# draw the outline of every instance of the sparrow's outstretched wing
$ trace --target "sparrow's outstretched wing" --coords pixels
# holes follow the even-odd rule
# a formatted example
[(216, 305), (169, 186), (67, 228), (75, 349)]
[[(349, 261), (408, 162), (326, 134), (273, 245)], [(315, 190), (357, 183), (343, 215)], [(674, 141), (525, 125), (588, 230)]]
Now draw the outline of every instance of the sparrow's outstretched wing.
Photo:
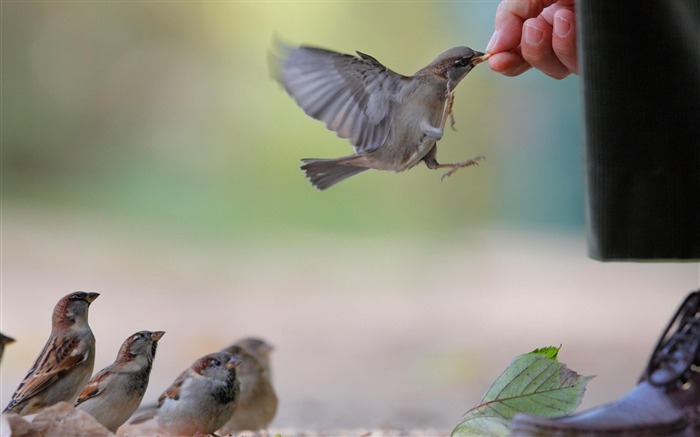
[(339, 137), (349, 139), (358, 153), (375, 150), (386, 141), (391, 126), (391, 114), (393, 106), (401, 97), (399, 92), (403, 81), (409, 80), (409, 78), (389, 70), (371, 56), (358, 52), (358, 57), (322, 49), (304, 46), (297, 49), (279, 44), (281, 55), (275, 58), (273, 67), (278, 80), (306, 114), (325, 123), (328, 129), (336, 132)]

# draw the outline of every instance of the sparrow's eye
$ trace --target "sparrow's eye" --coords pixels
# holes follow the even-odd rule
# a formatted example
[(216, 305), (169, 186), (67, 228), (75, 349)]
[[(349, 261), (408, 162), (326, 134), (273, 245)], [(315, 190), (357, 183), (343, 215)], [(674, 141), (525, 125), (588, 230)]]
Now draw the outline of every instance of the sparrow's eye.
[(220, 366), (221, 364), (221, 362), (217, 359), (213, 359), (212, 361), (212, 365), (215, 366)]
[(455, 61), (454, 66), (459, 68), (466, 67), (469, 63), (469, 59), (465, 58), (462, 58)]

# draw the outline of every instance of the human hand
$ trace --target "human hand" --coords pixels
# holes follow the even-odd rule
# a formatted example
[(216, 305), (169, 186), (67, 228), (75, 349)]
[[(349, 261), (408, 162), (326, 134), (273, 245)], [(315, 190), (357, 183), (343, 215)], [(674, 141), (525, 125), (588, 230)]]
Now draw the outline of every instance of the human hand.
[(574, 0), (503, 0), (498, 6), (495, 19), (495, 31), (486, 49), (486, 53), (492, 54), (487, 63), (492, 70), (508, 76), (518, 76), (533, 67), (556, 79), (563, 79), (571, 73), (578, 74), (578, 63), (576, 47), (576, 29)]

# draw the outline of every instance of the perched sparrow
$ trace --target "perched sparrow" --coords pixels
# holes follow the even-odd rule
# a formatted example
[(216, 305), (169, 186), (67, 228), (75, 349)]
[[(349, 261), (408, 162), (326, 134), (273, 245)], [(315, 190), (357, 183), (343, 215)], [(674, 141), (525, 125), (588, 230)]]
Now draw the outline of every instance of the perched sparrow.
[(237, 376), (240, 383), (240, 400), (233, 417), (220, 429), (220, 433), (225, 435), (245, 430), (254, 431), (266, 429), (275, 417), (279, 400), (271, 383), (267, 362), (261, 362), (255, 355), (238, 344), (243, 343), (251, 344), (261, 349), (266, 349), (266, 355), (271, 348), (265, 343), (255, 339), (246, 339), (222, 350), (231, 354), (236, 358), (240, 359), (241, 363), (237, 370)]
[(490, 56), (466, 47), (455, 47), (444, 52), (428, 65), (411, 76), (403, 76), (387, 68), (371, 56), (358, 52), (358, 57), (306, 46), (295, 48), (280, 45), (282, 55), (276, 59), (277, 79), (307, 115), (324, 122), (327, 128), (336, 132), (339, 137), (349, 139), (355, 150), (355, 154), (335, 159), (304, 159), (302, 168), (313, 185), (322, 190), (369, 168), (399, 172), (409, 169), (423, 160), (429, 169), (451, 168), (443, 177), (450, 175), (460, 168), (476, 164), (481, 157), (458, 163), (439, 164), (436, 159), (437, 152), (436, 141), (441, 140), (447, 118), (451, 116), (454, 88), (475, 66)]
[(83, 387), (88, 381), (93, 370), (95, 353), (95, 338), (88, 324), (88, 306), (100, 295), (97, 293), (75, 292), (61, 298), (53, 310), (51, 335), (35, 362), (13, 395), (3, 413), (16, 413), (20, 415), (32, 414), (46, 407), (62, 401), (73, 403)]
[(161, 429), (171, 435), (211, 434), (221, 427), (232, 417), (239, 401), (240, 389), (236, 374), (236, 367), (240, 364), (240, 360), (225, 352), (217, 352), (202, 357), (193, 363), (191, 367), (183, 372), (165, 392), (158, 398), (158, 423)]
[(137, 409), (146, 391), (153, 362), (157, 347), (157, 343), (165, 333), (162, 331), (140, 331), (126, 339), (119, 351), (114, 363), (97, 373), (83, 389), (76, 402), (76, 407), (85, 411), (91, 415), (111, 432), (115, 432)]
[(13, 338), (6, 336), (1, 333), (0, 334), (0, 358), (1, 360), (3, 354), (5, 345), (8, 344), (13, 343), (15, 340)]

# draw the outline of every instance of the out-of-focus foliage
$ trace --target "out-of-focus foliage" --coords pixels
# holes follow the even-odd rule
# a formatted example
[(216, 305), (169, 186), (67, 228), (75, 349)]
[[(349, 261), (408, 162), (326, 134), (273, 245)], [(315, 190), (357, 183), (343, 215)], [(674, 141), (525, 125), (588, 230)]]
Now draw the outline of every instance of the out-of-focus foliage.
[(533, 71), (518, 78), (503, 78), (481, 65), (457, 89), (454, 109), (458, 131), (448, 131), (439, 145), (441, 162), (458, 161), (482, 154), (488, 159), (479, 167), (463, 170), (441, 183), (440, 174), (420, 166), (402, 175), (370, 171), (322, 193), (312, 188), (298, 168), (300, 157), (337, 157), (352, 152), (349, 144), (304, 115), (270, 76), (267, 63), (275, 36), (291, 43), (307, 43), (346, 52), (358, 50), (371, 54), (396, 71), (410, 75), (450, 46), (465, 45), (482, 50), (490, 38), (496, 2), (2, 2), (2, 195), (6, 206), (21, 203), (38, 205), (57, 214), (66, 209), (91, 211), (137, 227), (172, 230), (213, 237), (264, 234), (323, 232), (427, 235), (452, 232), (487, 223), (581, 228), (582, 215), (577, 78), (557, 82)]

